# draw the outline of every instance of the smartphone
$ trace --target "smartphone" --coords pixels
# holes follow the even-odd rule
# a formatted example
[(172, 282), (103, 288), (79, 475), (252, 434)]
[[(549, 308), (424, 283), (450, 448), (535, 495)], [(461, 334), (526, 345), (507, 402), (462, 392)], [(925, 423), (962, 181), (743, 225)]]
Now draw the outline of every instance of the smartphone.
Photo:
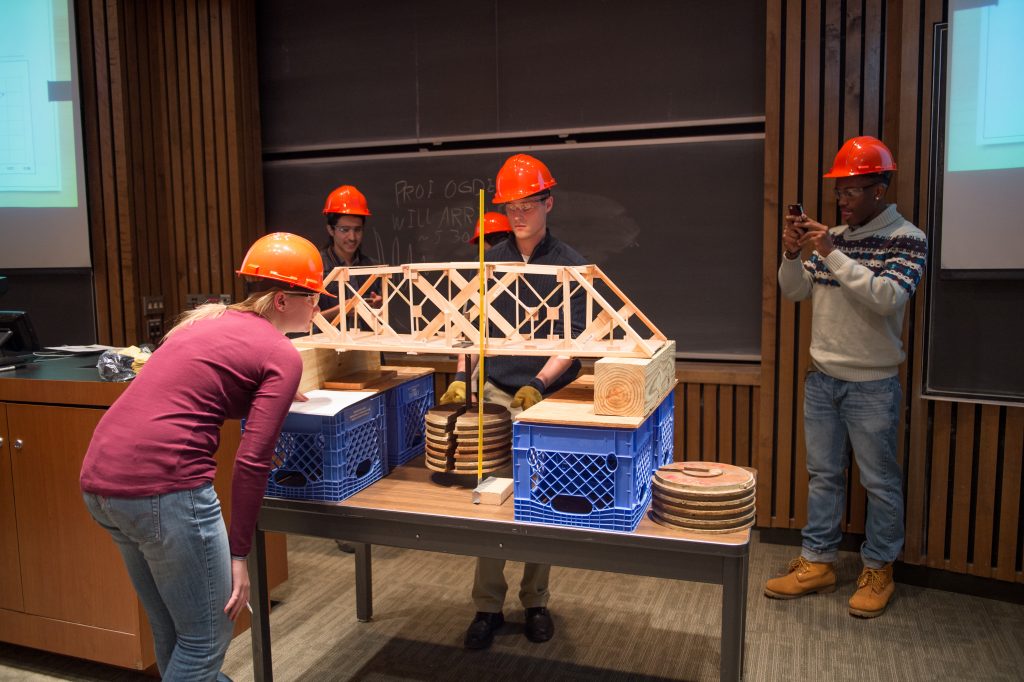
[(804, 214), (804, 210), (801, 203), (797, 203), (795, 204), (789, 204), (787, 208), (788, 214), (792, 216), (799, 217)]

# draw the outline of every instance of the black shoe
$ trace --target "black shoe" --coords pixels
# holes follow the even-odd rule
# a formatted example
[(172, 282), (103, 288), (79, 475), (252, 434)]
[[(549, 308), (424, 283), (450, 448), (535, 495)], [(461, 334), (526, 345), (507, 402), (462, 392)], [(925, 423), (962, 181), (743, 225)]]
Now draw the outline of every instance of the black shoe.
[(554, 632), (554, 623), (548, 610), (544, 607), (526, 608), (525, 636), (528, 640), (535, 643), (542, 643), (552, 639)]
[(355, 553), (355, 548), (350, 544), (346, 542), (340, 540), (336, 540), (336, 544), (338, 548), (341, 552), (352, 554)]
[(473, 621), (467, 630), (464, 641), (465, 648), (477, 650), (485, 649), (491, 646), (496, 631), (501, 628), (504, 623), (504, 618), (502, 613), (477, 612)]

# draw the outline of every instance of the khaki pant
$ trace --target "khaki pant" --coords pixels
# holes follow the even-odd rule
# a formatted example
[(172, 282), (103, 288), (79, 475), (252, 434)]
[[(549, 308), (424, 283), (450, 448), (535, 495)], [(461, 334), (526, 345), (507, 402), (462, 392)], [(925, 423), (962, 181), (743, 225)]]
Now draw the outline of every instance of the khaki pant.
[[(508, 586), (504, 575), (505, 559), (478, 558), (472, 595), (477, 611), (495, 613), (502, 611)], [(543, 607), (547, 605), (550, 594), (548, 588), (550, 565), (525, 563), (519, 593), (520, 600), (524, 608)], [(484, 401), (496, 403), (507, 407), (514, 397), (486, 381), (484, 389)], [(511, 477), (511, 470), (491, 474), (500, 477)], [(513, 409), (513, 416), (521, 410)]]

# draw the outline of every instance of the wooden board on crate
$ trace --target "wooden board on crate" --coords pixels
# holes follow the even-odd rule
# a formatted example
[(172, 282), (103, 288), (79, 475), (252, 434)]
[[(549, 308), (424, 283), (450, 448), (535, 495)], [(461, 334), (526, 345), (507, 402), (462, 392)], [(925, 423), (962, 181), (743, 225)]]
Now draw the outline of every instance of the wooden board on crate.
[[(595, 412), (593, 399), (595, 380), (591, 375), (579, 378), (562, 389), (516, 416), (513, 420), (520, 422), (592, 427), (617, 428), (632, 429), (641, 426), (647, 417), (608, 415), (600, 415)], [(662, 401), (675, 386), (677, 380), (673, 377), (671, 384), (659, 398), (656, 405)]]
[(601, 358), (594, 363), (594, 408), (597, 415), (646, 417), (656, 408), (675, 384), (675, 341), (669, 340), (650, 358)]
[(354, 351), (340, 352), (327, 348), (311, 348), (297, 347), (303, 363), (303, 371), (298, 390), (302, 393), (323, 388), (325, 382), (334, 380), (357, 371), (380, 369), (380, 352)]
[(378, 370), (363, 370), (346, 375), (338, 379), (330, 381), (325, 381), (323, 388), (334, 390), (361, 390), (397, 375), (397, 371), (393, 369), (389, 370), (380, 369)]

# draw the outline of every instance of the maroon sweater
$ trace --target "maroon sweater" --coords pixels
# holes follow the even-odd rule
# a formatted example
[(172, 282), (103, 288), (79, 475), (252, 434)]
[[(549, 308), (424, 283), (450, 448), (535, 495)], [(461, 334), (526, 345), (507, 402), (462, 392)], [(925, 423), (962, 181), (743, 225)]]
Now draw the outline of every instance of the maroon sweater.
[(81, 490), (109, 497), (143, 497), (196, 488), (214, 479), (221, 426), (228, 419), (248, 419), (234, 459), (229, 538), (232, 556), (248, 555), (276, 441), (300, 380), (303, 363), (289, 340), (267, 320), (255, 314), (228, 310), (220, 318), (203, 320), (176, 332), (156, 351), (129, 387), (107, 411), (95, 430), (81, 470)]

